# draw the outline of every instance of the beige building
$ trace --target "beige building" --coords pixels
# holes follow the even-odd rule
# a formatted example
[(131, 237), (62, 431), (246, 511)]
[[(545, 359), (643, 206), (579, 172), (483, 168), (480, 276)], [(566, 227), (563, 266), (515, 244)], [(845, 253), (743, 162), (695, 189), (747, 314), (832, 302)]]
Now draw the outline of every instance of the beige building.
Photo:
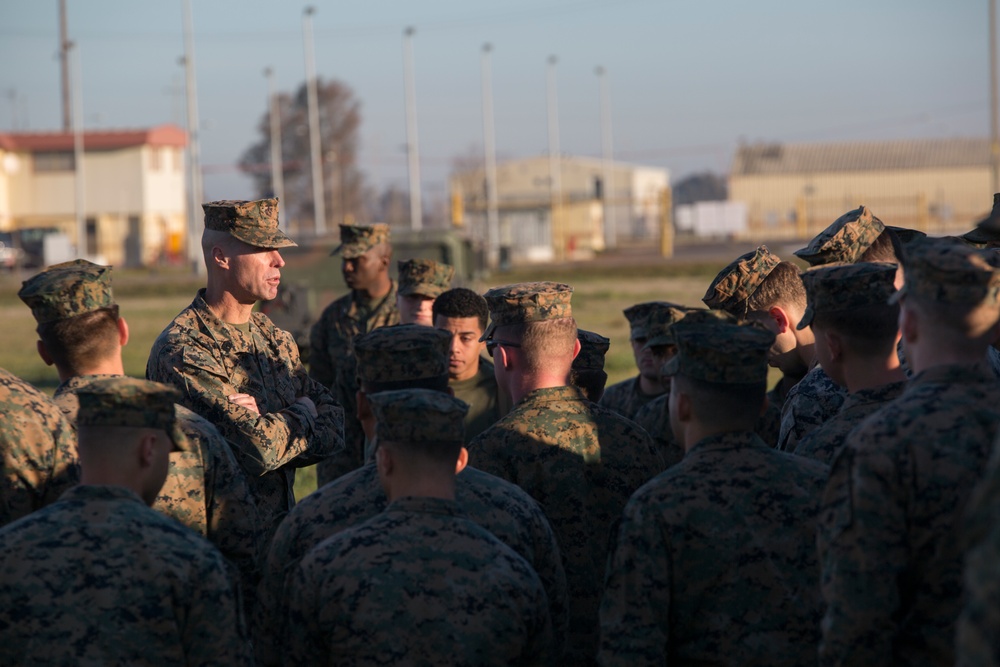
[(83, 136), (83, 195), (85, 239), (78, 239), (76, 212), (76, 177), (73, 133), (0, 133), (0, 231), (31, 228), (55, 228), (66, 234), (80, 256), (93, 257), (111, 264), (133, 266), (151, 264), (167, 258), (181, 257), (186, 236), (186, 195), (183, 150), (187, 142), (186, 131), (171, 125), (139, 130), (86, 132)]
[[(561, 205), (555, 206), (551, 183), (551, 163), (547, 156), (500, 162), (497, 167), (497, 195), (501, 253), (504, 260), (513, 263), (533, 263), (563, 259), (586, 259), (603, 250), (609, 242), (654, 240), (659, 238), (662, 199), (669, 186), (669, 175), (665, 169), (614, 162), (611, 166), (610, 186), (605, 182), (604, 163), (599, 159), (580, 157), (562, 157), (559, 161)], [(452, 196), (463, 223), (480, 237), (485, 237), (487, 199), (485, 170), (480, 168), (453, 174), (450, 185)]]
[(729, 180), (729, 199), (747, 205), (747, 235), (751, 238), (808, 238), (819, 232), (845, 212), (864, 204), (888, 225), (917, 229), (934, 234), (965, 233), (992, 208), (990, 145), (988, 140), (958, 138), (825, 144), (756, 144), (739, 147), (735, 155)]

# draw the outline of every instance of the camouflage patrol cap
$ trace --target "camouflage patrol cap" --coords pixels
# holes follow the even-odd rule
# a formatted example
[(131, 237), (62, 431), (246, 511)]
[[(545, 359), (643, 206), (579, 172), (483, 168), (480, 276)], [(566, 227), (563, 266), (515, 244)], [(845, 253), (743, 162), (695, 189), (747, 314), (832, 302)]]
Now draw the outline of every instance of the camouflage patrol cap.
[(203, 204), (205, 228), (211, 230), (225, 232), (237, 239), (255, 247), (267, 249), (275, 249), (297, 245), (278, 228), (278, 200), (274, 198), (257, 200), (221, 200)]
[(866, 206), (862, 206), (844, 214), (814, 238), (806, 247), (793, 253), (800, 258), (815, 266), (836, 262), (855, 263), (885, 229), (884, 225)]
[(157, 429), (165, 431), (173, 442), (175, 451), (187, 451), (191, 449), (176, 417), (176, 403), (182, 396), (176, 388), (160, 383), (123, 376), (116, 376), (96, 380), (78, 391), (79, 407), (77, 422), (80, 427), (95, 426), (128, 427)]
[(902, 245), (905, 246), (917, 240), (922, 239), (927, 237), (926, 232), (918, 230), (894, 226), (886, 226), (886, 228), (894, 233)]
[(989, 215), (978, 222), (976, 227), (960, 237), (972, 243), (981, 244), (1000, 241), (1000, 193), (995, 193), (994, 196), (992, 209)]
[(596, 333), (580, 329), (578, 329), (578, 337), (581, 347), (579, 354), (575, 357), (572, 363), (572, 368), (577, 371), (588, 370), (604, 370), (605, 357), (610, 345), (610, 339)]
[(672, 329), (674, 325), (686, 316), (691, 309), (672, 305), (666, 308), (657, 309), (652, 312), (647, 320), (646, 329), (646, 342), (643, 349), (674, 344)]
[(79, 259), (54, 265), (23, 282), (17, 296), (30, 308), (38, 325), (65, 319), (114, 305), (111, 283), (111, 267), (98, 265), (86, 260)]
[(357, 373), (360, 384), (386, 383), (410, 381), (446, 376), (448, 372), (452, 335), (449, 331), (415, 324), (406, 324), (378, 328), (355, 339), (354, 349), (357, 360)]
[(886, 305), (889, 299), (896, 290), (894, 282), (897, 270), (897, 264), (882, 262), (863, 262), (854, 264), (846, 264), (840, 263), (810, 268), (800, 275), (806, 292), (807, 305), (802, 318), (796, 328), (800, 330), (811, 325), (817, 312), (822, 313), (850, 310), (854, 308), (877, 305)]
[(696, 324), (708, 324), (727, 323), (736, 324), (740, 321), (733, 315), (726, 311), (709, 309), (682, 307), (673, 308), (676, 319), (672, 322), (665, 322), (661, 333), (654, 332), (647, 341), (646, 348), (656, 346), (677, 344), (674, 337), (674, 326), (681, 320), (685, 320), (687, 325)]
[(663, 301), (651, 301), (633, 305), (623, 310), (624, 315), (628, 321), (630, 326), (630, 340), (642, 339), (648, 337), (647, 326), (651, 317), (657, 313), (661, 313), (672, 307), (680, 307), (675, 304)]
[(665, 376), (683, 375), (692, 379), (722, 384), (741, 384), (766, 382), (768, 371), (768, 353), (776, 336), (771, 332), (758, 327), (730, 323), (722, 320), (697, 323), (689, 322), (686, 318), (673, 327), (678, 353), (664, 365), (661, 372)]
[(426, 259), (412, 259), (398, 262), (398, 292), (399, 296), (420, 295), (435, 298), (449, 289), (455, 270), (450, 265)]
[(890, 303), (895, 303), (905, 295), (914, 295), (932, 302), (969, 305), (986, 304), (996, 305), (1000, 299), (1000, 269), (992, 265), (985, 253), (954, 240), (928, 238), (908, 246), (903, 260), (904, 270), (904, 286), (890, 298)]
[(762, 245), (755, 250), (742, 255), (728, 265), (715, 277), (702, 300), (710, 308), (745, 313), (748, 300), (760, 286), (781, 260), (769, 251), (766, 246)]
[(571, 300), (573, 288), (566, 284), (551, 282), (531, 282), (509, 285), (491, 289), (484, 296), (490, 311), (491, 321), (481, 337), (480, 342), (488, 340), (498, 326), (567, 318), (572, 317)]
[(466, 403), (444, 392), (426, 389), (404, 389), (375, 393), (367, 397), (376, 420), (376, 430), (380, 442), (390, 441), (405, 444), (464, 444), (465, 436), (464, 420), (469, 407)]
[(369, 250), (378, 245), (389, 241), (390, 235), (389, 225), (382, 223), (376, 223), (371, 225), (339, 225), (341, 244), (331, 252), (331, 256), (342, 253), (343, 259), (354, 259), (364, 254)]

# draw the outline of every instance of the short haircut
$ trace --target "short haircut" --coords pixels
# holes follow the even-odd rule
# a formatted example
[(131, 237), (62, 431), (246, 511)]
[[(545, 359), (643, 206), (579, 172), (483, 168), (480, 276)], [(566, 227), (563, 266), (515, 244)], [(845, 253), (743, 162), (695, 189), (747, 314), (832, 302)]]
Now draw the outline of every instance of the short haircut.
[(75, 375), (80, 375), (97, 362), (105, 360), (118, 349), (119, 337), (119, 308), (117, 304), (68, 318), (39, 324), (36, 330), (47, 351), (58, 368)]
[(450, 468), (453, 473), (460, 452), (464, 445), (459, 441), (437, 440), (428, 442), (396, 441), (379, 438), (379, 446), (391, 450), (406, 462), (407, 467), (412, 466), (421, 460), (429, 462), (436, 468)]
[(914, 308), (921, 316), (922, 326), (933, 332), (949, 347), (959, 348), (968, 347), (970, 343), (988, 345), (992, 343), (992, 328), (1000, 318), (1000, 310), (996, 304), (987, 304), (979, 303), (973, 304), (943, 303), (925, 299), (915, 294), (907, 293), (902, 302), (903, 307)]
[(409, 380), (399, 380), (395, 381), (362, 383), (361, 388), (368, 395), (381, 392), (408, 389), (426, 389), (435, 391), (446, 392), (449, 385), (449, 379), (447, 374), (441, 376), (431, 377)]
[(899, 264), (902, 253), (902, 245), (897, 234), (892, 230), (886, 227), (875, 240), (869, 248), (864, 251), (857, 261), (858, 263), (863, 262), (886, 262)]
[(899, 305), (873, 304), (840, 311), (824, 312), (820, 311), (815, 314), (812, 324), (813, 328), (831, 331), (840, 335), (849, 349), (857, 355), (865, 357), (883, 357), (889, 355), (895, 348), (895, 341), (898, 333)]
[(800, 270), (794, 263), (783, 261), (776, 265), (760, 285), (747, 300), (747, 312), (766, 311), (779, 304), (794, 305), (804, 309), (807, 301), (805, 290), (800, 275)]
[[(545, 369), (552, 359), (563, 357), (571, 357), (578, 335), (577, 325), (574, 318), (570, 317), (499, 326), (494, 334), (494, 338), (509, 339), (520, 344), (520, 352), (524, 361), (525, 371), (532, 373)], [(570, 358), (566, 370), (569, 371)]]
[(671, 388), (686, 394), (690, 397), (693, 414), (700, 423), (709, 424), (725, 430), (754, 430), (761, 413), (767, 392), (767, 380), (756, 383), (716, 383), (691, 378), (682, 374), (673, 376)]
[(434, 317), (441, 316), (449, 318), (463, 318), (474, 317), (478, 318), (481, 331), (485, 331), (488, 323), (489, 311), (485, 298), (470, 289), (458, 287), (445, 291), (436, 298), (432, 311)]
[(596, 403), (600, 400), (604, 393), (608, 376), (605, 371), (597, 369), (571, 369), (569, 379), (569, 384), (579, 389), (589, 401)]

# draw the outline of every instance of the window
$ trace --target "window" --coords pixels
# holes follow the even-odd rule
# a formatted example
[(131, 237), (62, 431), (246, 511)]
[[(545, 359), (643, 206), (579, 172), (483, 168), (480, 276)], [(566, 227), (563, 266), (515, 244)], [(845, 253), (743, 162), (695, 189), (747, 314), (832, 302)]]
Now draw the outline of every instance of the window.
[(67, 171), (75, 171), (75, 157), (73, 152), (44, 152), (34, 154), (33, 159), (33, 168), (36, 173)]

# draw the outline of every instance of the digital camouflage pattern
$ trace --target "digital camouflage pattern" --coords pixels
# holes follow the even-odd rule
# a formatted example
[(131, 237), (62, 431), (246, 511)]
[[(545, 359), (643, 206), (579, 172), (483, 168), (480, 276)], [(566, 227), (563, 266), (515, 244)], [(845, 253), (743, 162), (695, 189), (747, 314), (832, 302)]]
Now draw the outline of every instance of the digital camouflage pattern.
[(225, 232), (237, 239), (254, 247), (266, 249), (276, 249), (298, 245), (279, 228), (278, 217), (278, 199), (272, 198), (251, 201), (233, 200), (221, 200), (203, 204), (205, 229), (209, 230)]
[(123, 487), (86, 485), (70, 489), (57, 502), (0, 530), (0, 665), (131, 665), (140, 666), (185, 665), (203, 667), (226, 665), (245, 667), (252, 659), (236, 591), (222, 556), (198, 535), (146, 507), (137, 495)]
[(770, 449), (752, 433), (734, 432), (703, 439), (691, 448), (683, 460), (638, 490), (625, 508), (608, 568), (604, 595), (600, 610), (600, 652), (598, 662), (602, 665), (744, 665), (814, 665), (821, 609), (814, 538), (818, 505), (827, 471), (823, 465)]
[(738, 317), (746, 317), (748, 299), (752, 296), (771, 272), (781, 261), (778, 257), (770, 252), (765, 245), (760, 245), (756, 250), (743, 254), (724, 268), (714, 279), (702, 300), (710, 309), (719, 309), (724, 310)]
[(357, 376), (363, 384), (379, 384), (435, 378), (447, 376), (452, 334), (445, 330), (414, 324), (406, 324), (381, 328), (358, 337), (355, 342), (355, 354), (357, 361)]
[(894, 284), (897, 268), (895, 264), (880, 262), (875, 263), (861, 262), (861, 263), (814, 267), (802, 273), (801, 277), (807, 297), (807, 305), (802, 318), (796, 328), (800, 330), (811, 325), (817, 312), (836, 312), (877, 305), (887, 305), (889, 298), (897, 291)]
[(715, 323), (698, 323), (683, 319), (673, 326), (673, 337), (677, 346), (677, 354), (663, 365), (662, 374), (668, 376), (680, 375), (697, 380), (722, 384), (748, 384), (766, 382), (768, 370), (767, 361), (768, 353), (775, 337), (773, 333), (758, 327), (734, 324), (720, 320)]
[(606, 354), (610, 347), (610, 340), (602, 335), (589, 331), (578, 329), (578, 340), (581, 346), (578, 354), (572, 362), (572, 368), (576, 370), (604, 370)]
[(901, 381), (848, 393), (840, 409), (835, 415), (812, 431), (796, 444), (793, 453), (800, 456), (811, 458), (830, 465), (837, 454), (848, 441), (848, 434), (869, 416), (887, 404), (901, 396), (906, 387), (906, 381)]
[(419, 295), (435, 298), (450, 288), (455, 269), (450, 265), (427, 259), (411, 259), (398, 262), (398, 292), (400, 296)]
[(642, 391), (640, 375), (620, 382), (607, 387), (598, 404), (627, 419), (634, 419), (640, 410), (656, 398), (666, 395), (666, 393), (648, 394)]
[[(208, 309), (202, 288), (189, 307), (180, 313), (155, 341), (147, 365), (147, 378), (180, 388), (182, 396), (181, 403), (216, 426), (233, 447), (256, 500), (261, 523), (268, 535), (294, 503), (293, 487), (295, 468), (314, 464), (343, 448), (343, 410), (324, 387), (308, 377), (300, 362), (294, 341), (288, 333), (275, 328), (265, 314), (252, 313), (248, 334), (218, 318)], [(244, 392), (255, 398), (260, 415), (231, 402), (228, 396)], [(314, 419), (307, 406), (295, 400), (305, 395), (314, 402), (318, 415)]]
[(993, 197), (993, 204), (992, 209), (989, 215), (978, 222), (976, 227), (960, 237), (973, 244), (981, 244), (994, 243), (1000, 241), (1000, 193), (995, 193)]
[(669, 411), (669, 389), (665, 394), (658, 396), (639, 409), (635, 416), (634, 420), (650, 437), (663, 463), (665, 469), (669, 468), (680, 461), (684, 455), (683, 448), (674, 437), (670, 422)]
[(191, 447), (177, 423), (175, 403), (181, 396), (180, 392), (172, 387), (156, 382), (116, 375), (105, 375), (93, 378), (84, 386), (77, 389), (78, 410), (74, 424), (78, 426), (100, 426), (146, 428), (161, 430), (167, 433), (174, 445), (174, 451), (190, 451)]
[(864, 252), (868, 250), (885, 229), (885, 225), (866, 206), (862, 206), (844, 214), (810, 241), (806, 247), (793, 253), (813, 266), (817, 266), (837, 262), (852, 264), (858, 261)]
[(0, 525), (5, 525), (56, 501), (66, 490), (79, 482), (80, 476), (75, 433), (58, 408), (50, 399), (31, 385), (5, 370), (0, 368), (0, 411), (4, 416), (0, 428), (0, 455), (2, 459), (2, 476), (0, 480)]
[(370, 225), (339, 225), (341, 244), (331, 252), (331, 256), (341, 254), (344, 259), (353, 259), (362, 255), (372, 248), (383, 243), (388, 243), (390, 239), (390, 229), (388, 225), (383, 223), (377, 223)]
[(777, 447), (783, 451), (792, 452), (800, 441), (808, 434), (833, 417), (840, 409), (847, 395), (846, 388), (836, 384), (819, 365), (812, 369), (796, 384), (789, 391), (782, 408), (780, 433)]
[(310, 331), (310, 376), (331, 390), (345, 412), (344, 430), (345, 448), (317, 466), (317, 479), (320, 486), (364, 464), (364, 433), (356, 416), (357, 367), (353, 346), (355, 337), (381, 328), (400, 324), (397, 306), (397, 284), (392, 281), (390, 290), (383, 298), (368, 300), (353, 290), (330, 304)]
[[(259, 573), (260, 560), (265, 556), (261, 548), (263, 533), (255, 501), (246, 477), (228, 443), (211, 423), (181, 405), (175, 406), (177, 425), (188, 443), (187, 451), (175, 451), (170, 454), (167, 477), (152, 507), (157, 511), (176, 520), (209, 540), (239, 571), (246, 611), (252, 609)], [(70, 378), (57, 388), (53, 399), (71, 425), (76, 426), (79, 407), (78, 392), (85, 391), (96, 381), (112, 376), (87, 375)]]
[(996, 304), (1000, 299), (1000, 270), (991, 264), (987, 253), (953, 241), (929, 238), (909, 245), (904, 256), (904, 285), (894, 296), (895, 301), (908, 294), (912, 294), (928, 301), (953, 304)]
[[(256, 646), (259, 663), (268, 666), (281, 664), (286, 608), (285, 588), (287, 579), (308, 551), (328, 538), (375, 516), (384, 510), (388, 502), (379, 480), (375, 464), (370, 463), (322, 487), (305, 498), (291, 511), (276, 533), (267, 556), (260, 588), (257, 627), (270, 628), (270, 632), (258, 636)], [(523, 557), (536, 571), (546, 591), (557, 644), (557, 656), (566, 634), (568, 615), (566, 580), (559, 548), (549, 522), (536, 502), (516, 485), (467, 466), (456, 478), (456, 502), (469, 517)]]
[[(645, 328), (646, 348), (655, 347), (674, 344), (673, 331), (673, 326), (694, 309), (671, 305), (667, 307), (655, 309), (648, 317)], [(707, 313), (713, 311), (702, 311)]]
[(851, 433), (849, 444), (835, 459), (823, 500), (818, 538), (826, 612), (822, 626), (820, 664), (954, 665), (955, 626), (962, 604), (962, 544), (960, 538), (963, 513), (971, 491), (983, 475), (1000, 423), (1000, 385), (982, 366), (944, 365), (927, 369), (913, 377), (902, 396), (873, 414)]
[(72, 317), (115, 305), (113, 299), (111, 283), (111, 267), (98, 265), (81, 259), (54, 265), (24, 282), (17, 295), (30, 309), (39, 325)]
[(566, 284), (550, 282), (532, 282), (509, 285), (490, 289), (484, 296), (490, 312), (490, 321), (479, 342), (489, 340), (497, 327), (506, 325), (567, 318), (572, 317), (571, 300), (573, 288)]
[(587, 401), (575, 387), (540, 388), (525, 395), (512, 411), (472, 441), (468, 447), (470, 464), (520, 486), (539, 503), (552, 525), (564, 557), (571, 612), (566, 664), (584, 664), (593, 660), (597, 647), (597, 613), (609, 542), (614, 534), (620, 514), (631, 493), (664, 468), (648, 435), (633, 422), (604, 407)]
[(633, 305), (623, 310), (623, 313), (629, 323), (630, 329), (630, 340), (634, 340), (643, 339), (648, 337), (648, 324), (651, 317), (656, 313), (661, 313), (671, 308), (681, 308), (676, 304), (663, 301), (651, 301)]
[(444, 392), (426, 389), (402, 389), (375, 393), (367, 396), (376, 422), (376, 430), (380, 441), (408, 444), (464, 444), (464, 419), (468, 409), (468, 405)]
[(289, 586), (289, 638), (284, 664), (304, 666), (342, 664), (365, 666), (409, 664), (471, 667), (556, 664), (546, 595), (536, 574), (524, 559), (466, 516), (457, 503), (445, 499), (406, 497), (394, 501), (383, 513), (320, 544), (307, 554), (293, 574)]

